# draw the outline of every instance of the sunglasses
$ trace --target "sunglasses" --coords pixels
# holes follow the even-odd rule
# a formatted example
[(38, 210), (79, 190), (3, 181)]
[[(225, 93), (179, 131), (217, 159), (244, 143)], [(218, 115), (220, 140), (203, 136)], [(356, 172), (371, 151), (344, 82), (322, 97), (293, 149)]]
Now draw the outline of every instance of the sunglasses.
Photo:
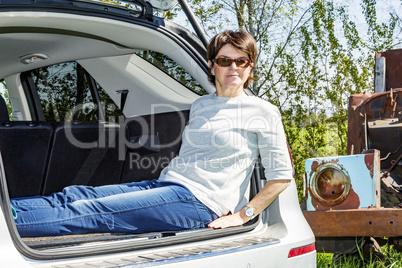
[(213, 62), (217, 63), (220, 67), (227, 67), (231, 66), (234, 61), (236, 65), (236, 66), (241, 68), (245, 68), (251, 65), (251, 60), (246, 58), (239, 58), (235, 59), (227, 58), (216, 58), (218, 59), (213, 59)]

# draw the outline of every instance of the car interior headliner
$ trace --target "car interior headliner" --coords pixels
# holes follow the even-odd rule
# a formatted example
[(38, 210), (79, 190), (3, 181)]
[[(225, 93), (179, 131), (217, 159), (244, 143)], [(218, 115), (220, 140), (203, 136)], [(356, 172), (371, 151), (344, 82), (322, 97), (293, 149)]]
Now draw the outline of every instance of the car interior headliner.
[[(194, 62), (185, 55), (179, 45), (161, 31), (143, 24), (126, 23), (121, 21), (90, 16), (45, 12), (0, 12), (0, 79), (20, 72), (70, 60), (78, 60), (128, 54), (141, 50), (149, 49), (163, 53), (174, 59), (183, 66), (190, 65)], [(19, 58), (34, 53), (42, 53), (48, 56), (47, 60), (30, 64), (21, 63)]]
[[(37, 33), (24, 33), (18, 32), (16, 33), (6, 33), (0, 34), (0, 56), (1, 60), (0, 77), (3, 78), (13, 74), (49, 65), (71, 60), (84, 59), (106, 56), (112, 56), (133, 53), (135, 50), (119, 46), (102, 40), (78, 36), (63, 34)], [(39, 53), (47, 55), (49, 59), (29, 64), (22, 63), (20, 59), (27, 55), (34, 53)]]

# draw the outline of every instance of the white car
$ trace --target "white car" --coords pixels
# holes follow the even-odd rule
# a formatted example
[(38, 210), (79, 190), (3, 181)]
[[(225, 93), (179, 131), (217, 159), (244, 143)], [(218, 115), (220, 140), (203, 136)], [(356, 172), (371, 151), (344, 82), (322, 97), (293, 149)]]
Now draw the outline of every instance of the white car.
[[(0, 267), (150, 267), (316, 267), (315, 238), (300, 209), (294, 181), (258, 218), (243, 226), (219, 230), (205, 229), (191, 231), (150, 233), (138, 235), (101, 233), (55, 237), (21, 238), (16, 230), (9, 202), (10, 197), (46, 195), (73, 184), (101, 185), (156, 178), (163, 167), (178, 153), (182, 130), (186, 124), (191, 103), (201, 95), (214, 92), (214, 88), (208, 81), (205, 43), (187, 29), (155, 15), (158, 4), (169, 6), (169, 1), (132, 1), (130, 7), (87, 0), (1, 0), (0, 5), (0, 80), (6, 89), (0, 90), (4, 98), (0, 98), (0, 175)], [(263, 168), (256, 166), (250, 190), (251, 197), (267, 182), (260, 176)], [(194, 24), (200, 37), (200, 28)]]

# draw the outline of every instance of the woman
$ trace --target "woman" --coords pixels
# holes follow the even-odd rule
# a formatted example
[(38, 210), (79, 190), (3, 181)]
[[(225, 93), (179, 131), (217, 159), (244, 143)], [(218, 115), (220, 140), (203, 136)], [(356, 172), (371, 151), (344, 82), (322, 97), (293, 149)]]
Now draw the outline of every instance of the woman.
[[(46, 236), (98, 232), (113, 232), (136, 233), (159, 231), (194, 229), (208, 227), (217, 229), (241, 225), (258, 215), (262, 211), (289, 185), (292, 175), (290, 159), (278, 109), (257, 97), (247, 96), (244, 90), (253, 79), (252, 74), (253, 65), (257, 56), (256, 42), (248, 33), (226, 31), (214, 36), (207, 49), (210, 81), (216, 86), (216, 93), (201, 97), (192, 104), (189, 121), (183, 133), (182, 144), (179, 154), (161, 173), (159, 179), (134, 183), (96, 187), (82, 186), (68, 186), (61, 192), (46, 197), (42, 196), (12, 199), (11, 204), (17, 213), (16, 226), (22, 237)], [(268, 182), (258, 194), (248, 203), (246, 195), (254, 164), (260, 154)]]

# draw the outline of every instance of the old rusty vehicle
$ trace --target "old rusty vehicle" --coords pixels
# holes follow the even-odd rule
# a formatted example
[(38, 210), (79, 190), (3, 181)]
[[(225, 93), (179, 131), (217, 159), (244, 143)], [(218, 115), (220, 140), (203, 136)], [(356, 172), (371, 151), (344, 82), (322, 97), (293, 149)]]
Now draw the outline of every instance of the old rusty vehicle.
[(402, 74), (402, 49), (376, 53), (375, 76), (375, 93), (366, 92), (352, 95), (349, 100), (347, 156), (328, 157), (309, 159), (305, 161), (305, 201), (303, 209), (304, 215), (312, 228), (317, 240), (317, 250), (326, 252), (343, 253), (351, 252), (366, 242), (373, 243), (381, 242), (385, 238), (400, 250), (402, 245)]

